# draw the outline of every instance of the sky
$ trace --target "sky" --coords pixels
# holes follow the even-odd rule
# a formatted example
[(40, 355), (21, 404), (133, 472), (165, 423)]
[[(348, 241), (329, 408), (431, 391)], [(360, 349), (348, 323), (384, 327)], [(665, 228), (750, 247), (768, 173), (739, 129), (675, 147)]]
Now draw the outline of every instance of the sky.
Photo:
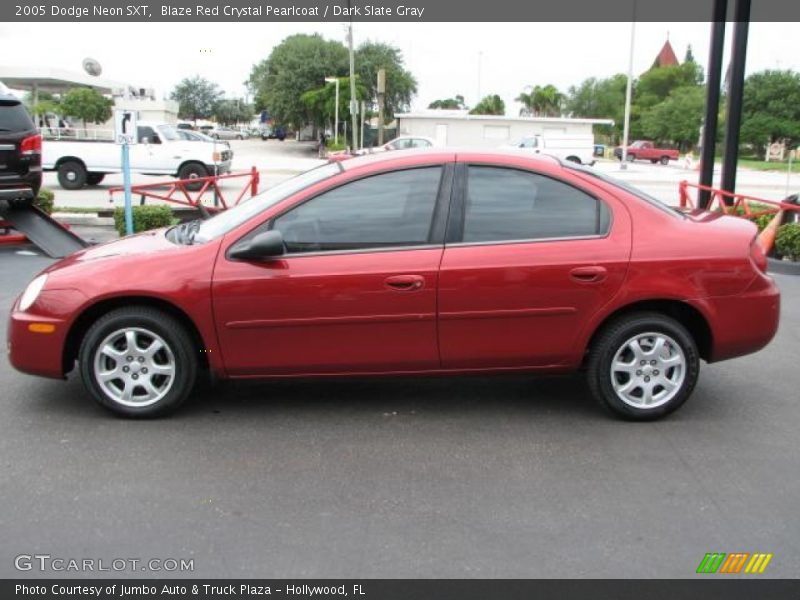
[[(462, 94), (470, 106), (481, 96), (496, 92), (506, 101), (506, 114), (516, 114), (520, 107), (513, 99), (528, 86), (552, 83), (564, 92), (588, 77), (604, 77), (627, 71), (631, 34), (631, 23), (354, 23), (355, 45), (367, 39), (393, 44), (402, 50), (407, 67), (418, 80), (418, 92), (411, 109), (424, 109), (433, 100)], [(159, 98), (167, 95), (182, 78), (198, 74), (219, 84), (228, 97), (243, 96), (251, 66), (268, 56), (272, 48), (293, 33), (319, 33), (326, 38), (345, 41), (345, 23), (77, 23), (0, 23), (0, 48), (26, 48), (18, 54), (0, 51), (0, 65), (60, 68), (80, 72), (83, 58), (91, 57), (102, 63), (103, 78), (130, 83), (136, 87), (155, 88)], [(710, 29), (709, 23), (636, 23), (635, 34), (634, 75), (647, 71), (668, 36), (680, 61), (690, 43), (697, 62), (706, 67)], [(798, 23), (752, 23), (750, 27), (747, 73), (772, 68), (800, 70), (800, 54), (797, 50)], [(727, 24), (725, 66), (730, 48), (733, 25)]]

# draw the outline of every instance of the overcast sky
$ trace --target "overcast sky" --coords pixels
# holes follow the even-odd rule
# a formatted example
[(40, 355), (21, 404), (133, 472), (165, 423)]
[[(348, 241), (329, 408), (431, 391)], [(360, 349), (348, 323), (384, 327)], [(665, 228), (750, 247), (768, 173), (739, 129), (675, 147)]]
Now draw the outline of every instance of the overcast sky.
[[(622, 23), (354, 23), (355, 45), (367, 39), (390, 43), (402, 49), (407, 68), (417, 77), (419, 91), (411, 108), (424, 109), (430, 101), (461, 93), (474, 106), (478, 94), (498, 93), (506, 102), (507, 114), (516, 114), (519, 107), (513, 100), (527, 85), (552, 83), (563, 91), (589, 76), (604, 77), (627, 70), (631, 25)], [(345, 40), (345, 25), (334, 23), (128, 23), (70, 23), (0, 24), (0, 45), (5, 48), (25, 48), (19, 53), (0, 51), (0, 64), (12, 66), (49, 66), (80, 72), (82, 59), (90, 55), (103, 65), (103, 77), (141, 87), (154, 87), (160, 96), (167, 94), (181, 78), (198, 74), (218, 83), (228, 96), (241, 96), (252, 65), (268, 56), (272, 48), (289, 34), (318, 32), (328, 39)], [(649, 68), (668, 35), (680, 60), (691, 43), (697, 61), (706, 67), (710, 27), (708, 23), (637, 23), (633, 73), (638, 74)], [(800, 71), (800, 53), (797, 44), (798, 23), (751, 23), (747, 73), (768, 68), (791, 68)], [(726, 39), (726, 66), (733, 28), (729, 24)]]

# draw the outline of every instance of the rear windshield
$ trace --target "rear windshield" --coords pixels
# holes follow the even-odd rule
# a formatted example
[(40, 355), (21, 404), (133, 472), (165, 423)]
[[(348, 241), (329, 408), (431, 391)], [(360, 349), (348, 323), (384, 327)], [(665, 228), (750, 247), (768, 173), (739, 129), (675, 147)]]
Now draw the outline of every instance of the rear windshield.
[(15, 100), (4, 100), (0, 99), (0, 132), (17, 131), (28, 131), (35, 128), (31, 119), (23, 105), (19, 102)]

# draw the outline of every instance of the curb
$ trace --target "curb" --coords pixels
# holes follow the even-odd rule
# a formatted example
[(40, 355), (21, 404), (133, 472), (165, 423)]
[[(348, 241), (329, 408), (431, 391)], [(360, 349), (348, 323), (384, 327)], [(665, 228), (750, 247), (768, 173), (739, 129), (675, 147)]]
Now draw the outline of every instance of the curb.
[(114, 223), (113, 218), (99, 216), (98, 213), (62, 213), (53, 213), (51, 217), (61, 223), (69, 225), (85, 225), (102, 226), (109, 225), (113, 226)]
[(800, 276), (800, 261), (786, 261), (768, 257), (768, 272), (771, 273)]

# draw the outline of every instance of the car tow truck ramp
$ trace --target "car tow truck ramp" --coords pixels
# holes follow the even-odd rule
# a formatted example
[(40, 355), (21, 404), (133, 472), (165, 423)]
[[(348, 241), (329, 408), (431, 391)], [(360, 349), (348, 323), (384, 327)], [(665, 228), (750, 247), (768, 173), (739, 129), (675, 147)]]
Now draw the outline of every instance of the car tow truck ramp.
[(28, 240), (40, 248), (44, 253), (53, 258), (61, 258), (89, 246), (87, 242), (53, 219), (47, 214), (33, 205), (18, 205), (4, 201), (0, 201), (0, 221), (5, 221), (5, 226), (9, 226), (26, 236)]

